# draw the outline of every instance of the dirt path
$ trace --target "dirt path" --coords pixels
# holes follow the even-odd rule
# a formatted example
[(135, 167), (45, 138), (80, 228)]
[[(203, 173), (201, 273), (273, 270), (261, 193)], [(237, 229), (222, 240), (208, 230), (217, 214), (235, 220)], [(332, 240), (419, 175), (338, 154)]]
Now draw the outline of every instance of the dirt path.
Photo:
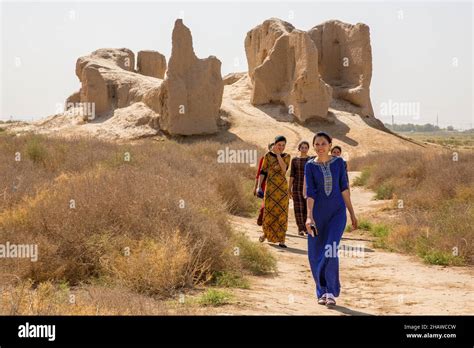
[[(387, 252), (374, 248), (368, 233), (359, 231), (345, 232), (341, 244), (345, 251), (340, 257), (340, 275), (342, 288), (336, 309), (330, 310), (316, 303), (314, 295), (315, 289), (307, 258), (307, 238), (298, 236), (292, 208), (291, 208), (287, 238), (288, 249), (283, 250), (265, 242), (265, 245), (278, 259), (278, 275), (262, 277), (251, 277), (251, 289), (233, 290), (237, 298), (237, 305), (226, 307), (222, 312), (240, 315), (270, 315), (274, 314), (313, 315), (363, 315), (386, 314), (416, 314), (420, 315), (437, 314), (474, 314), (474, 271), (469, 268), (436, 266), (424, 264), (415, 257)], [(357, 215), (376, 212), (389, 203), (386, 201), (373, 201), (371, 192), (362, 188), (354, 187), (351, 195)], [(253, 219), (234, 217), (232, 221), (234, 228), (245, 233), (256, 241), (262, 230)], [(348, 253), (351, 247), (355, 247), (357, 252)], [(358, 173), (350, 172), (351, 180)]]

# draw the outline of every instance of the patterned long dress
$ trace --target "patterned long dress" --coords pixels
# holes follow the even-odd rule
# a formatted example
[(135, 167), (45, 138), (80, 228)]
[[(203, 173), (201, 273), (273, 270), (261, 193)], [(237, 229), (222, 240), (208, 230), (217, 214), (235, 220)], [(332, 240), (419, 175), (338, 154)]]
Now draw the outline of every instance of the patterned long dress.
[[(262, 202), (261, 206), (259, 210), (259, 214), (257, 220), (257, 225), (261, 226), (263, 223), (264, 204), (264, 200), (262, 200)], [(256, 176), (256, 180), (258, 181), (261, 171), (263, 163), (264, 157), (264, 156), (260, 159)], [(261, 188), (263, 192), (265, 192), (266, 184), (266, 178), (265, 176), (261, 184)]]
[(306, 222), (307, 212), (306, 200), (303, 195), (304, 168), (307, 161), (314, 158), (314, 156), (309, 156), (304, 158), (300, 157), (296, 157), (292, 159), (291, 164), (290, 177), (293, 177), (292, 193), (293, 195), (294, 211), (296, 222), (298, 227), (298, 231), (306, 231), (305, 222)]
[(316, 284), (316, 294), (318, 298), (327, 293), (331, 293), (337, 298), (340, 292), (338, 248), (345, 228), (347, 219), (346, 212), (346, 206), (342, 194), (348, 187), (347, 175), (343, 159), (339, 157), (333, 157), (326, 163), (320, 163), (315, 159), (308, 161), (305, 166), (305, 173), (307, 188), (307, 198), (314, 198), (313, 217), (319, 234), (314, 237), (308, 234), (308, 255), (311, 271)]
[[(263, 161), (261, 173), (267, 175), (266, 186), (264, 198), (263, 232), (266, 239), (272, 243), (284, 243), (288, 224), (288, 210), (289, 206), (288, 183), (285, 175), (282, 171), (276, 155), (272, 152), (268, 152), (265, 156)], [(288, 170), (290, 163), (291, 155), (283, 153), (281, 156)]]

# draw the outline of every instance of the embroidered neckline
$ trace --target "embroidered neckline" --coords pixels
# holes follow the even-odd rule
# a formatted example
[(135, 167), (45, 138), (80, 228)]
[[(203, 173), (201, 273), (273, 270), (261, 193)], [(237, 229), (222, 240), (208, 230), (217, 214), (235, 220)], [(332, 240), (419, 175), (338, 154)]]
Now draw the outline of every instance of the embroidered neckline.
[(333, 157), (326, 162), (319, 162), (317, 161), (317, 157), (314, 158), (314, 163), (315, 163), (322, 166), (326, 166), (334, 162), (338, 157), (334, 156), (330, 156)]
[(312, 162), (321, 168), (323, 174), (324, 182), (324, 190), (326, 194), (326, 197), (330, 195), (332, 191), (332, 174), (330, 168), (330, 164), (334, 162), (338, 157), (332, 156), (332, 158), (328, 161), (323, 163), (321, 162), (317, 162), (317, 157), (314, 158)]

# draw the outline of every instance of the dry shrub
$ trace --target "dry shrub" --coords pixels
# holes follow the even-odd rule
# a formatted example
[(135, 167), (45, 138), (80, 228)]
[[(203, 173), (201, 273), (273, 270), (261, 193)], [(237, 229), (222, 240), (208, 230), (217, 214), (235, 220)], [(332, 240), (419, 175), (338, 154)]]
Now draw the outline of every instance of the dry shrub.
[(47, 138), (39, 135), (17, 136), (5, 135), (0, 137), (0, 211), (11, 207), (25, 198), (34, 196), (43, 185), (49, 185), (52, 180), (62, 173), (78, 173), (92, 168), (98, 164), (109, 159), (118, 147), (116, 145), (100, 141), (94, 138), (73, 138), (68, 140), (53, 138)]
[(117, 248), (115, 252), (102, 258), (102, 264), (112, 281), (140, 293), (152, 295), (169, 295), (174, 293), (175, 289), (187, 286), (193, 286), (195, 281), (201, 279), (202, 275), (208, 273), (211, 262), (210, 260), (204, 260), (198, 264), (192, 264), (197, 261), (195, 255), (199, 255), (200, 251), (196, 250), (203, 246), (192, 246), (183, 238), (177, 234), (168, 236), (166, 240), (157, 241), (152, 239), (126, 240), (121, 241), (123, 248)]
[(391, 188), (391, 197), (385, 194), (384, 198), (392, 198), (397, 201), (402, 199), (403, 205), (403, 223), (397, 227), (387, 239), (391, 247), (401, 251), (414, 252), (430, 263), (458, 265), (459, 264), (474, 264), (474, 210), (473, 206), (474, 190), (474, 152), (459, 152), (457, 161), (453, 160), (455, 154), (448, 152), (435, 153), (431, 152), (395, 152), (383, 154), (383, 165), (380, 155), (374, 154), (351, 160), (351, 167), (355, 170), (368, 170), (367, 186), (373, 189), (382, 196), (387, 192), (387, 187)]
[(65, 283), (56, 284), (48, 281), (34, 285), (31, 280), (23, 280), (0, 288), (0, 315), (142, 315), (193, 314), (192, 309), (185, 306), (180, 306), (172, 308), (162, 301), (158, 301), (151, 297), (134, 292), (124, 287), (116, 286), (115, 287), (94, 285), (87, 285), (71, 288)]
[[(41, 283), (33, 287), (33, 281), (27, 279), (6, 287), (1, 290), (0, 313), (3, 315), (57, 315), (61, 314), (88, 315), (92, 315), (97, 314), (98, 308), (92, 304), (82, 303), (78, 305), (71, 302), (70, 292), (68, 288), (62, 285), (56, 285), (49, 281)], [(113, 312), (101, 310), (101, 314), (113, 314)]]
[[(172, 141), (160, 143), (150, 141), (139, 144), (113, 144), (90, 139), (76, 139), (68, 140), (35, 136), (15, 137), (0, 137), (0, 171), (0, 189), (7, 192), (0, 204), (0, 240), (16, 244), (37, 244), (39, 253), (38, 262), (17, 258), (3, 259), (0, 265), (0, 276), (4, 279), (32, 279), (34, 286), (49, 281), (64, 282), (75, 285), (95, 279), (103, 279), (139, 292), (156, 295), (170, 295), (177, 288), (207, 281), (214, 272), (233, 271), (239, 272), (249, 264), (233, 255), (235, 240), (228, 221), (228, 212), (243, 214), (251, 212), (257, 201), (244, 186), (252, 184), (255, 168), (245, 164), (217, 163), (217, 149), (224, 148), (222, 144), (209, 142), (190, 144), (180, 144)], [(22, 156), (21, 161), (15, 161), (15, 152), (25, 153), (28, 146), (35, 155)], [(10, 185), (19, 174), (22, 178), (22, 185), (13, 192)], [(243, 142), (228, 144), (232, 148), (255, 148)], [(131, 254), (125, 258), (123, 250), (128, 247)]]
[[(0, 217), (0, 228), (2, 239), (17, 244), (38, 244), (39, 258), (37, 262), (13, 259), (6, 262), (25, 265), (23, 277), (29, 277), (37, 281), (66, 279), (74, 284), (91, 276), (101, 276), (102, 270), (99, 261), (110, 250), (110, 246), (117, 242), (114, 238), (125, 236), (137, 240), (152, 238), (160, 242), (173, 240), (168, 236), (175, 234), (182, 239), (182, 243), (191, 245), (202, 244), (202, 250), (190, 254), (201, 260), (188, 260), (199, 268), (202, 262), (210, 262), (210, 271), (224, 267), (225, 257), (220, 253), (225, 253), (231, 230), (226, 221), (226, 213), (216, 193), (209, 192), (204, 196), (194, 195), (194, 185), (188, 182), (178, 185), (179, 178), (169, 175), (168, 183), (157, 184), (158, 179), (155, 175), (125, 166), (114, 170), (101, 168), (78, 175), (63, 176), (48, 189), (40, 192), (34, 197), (3, 213)], [(179, 194), (171, 192), (173, 187), (179, 187)], [(170, 243), (170, 252), (178, 251)], [(179, 201), (183, 199), (184, 208), (180, 208)], [(74, 200), (75, 207), (71, 209), (71, 199)]]

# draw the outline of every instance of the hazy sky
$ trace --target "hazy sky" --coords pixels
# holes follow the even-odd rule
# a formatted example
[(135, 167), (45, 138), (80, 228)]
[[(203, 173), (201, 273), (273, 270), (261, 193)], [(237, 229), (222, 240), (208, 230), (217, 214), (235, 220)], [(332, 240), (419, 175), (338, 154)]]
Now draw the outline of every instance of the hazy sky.
[(54, 114), (58, 103), (63, 103), (68, 96), (79, 89), (80, 84), (75, 74), (75, 63), (77, 58), (99, 48), (108, 47), (127, 47), (136, 52), (143, 49), (157, 50), (169, 57), (171, 49), (171, 35), (175, 18), (182, 18), (192, 32), (195, 52), (200, 58), (215, 55), (222, 61), (222, 75), (235, 71), (246, 71), (247, 67), (244, 46), (246, 32), (267, 18), (277, 17), (290, 22), (298, 29), (307, 30), (328, 19), (337, 19), (351, 23), (363, 22), (370, 26), (373, 61), (373, 75), (371, 87), (372, 102), (376, 116), (386, 122), (391, 122), (391, 115), (405, 108), (410, 110), (395, 117), (395, 123), (435, 123), (438, 113), (440, 126), (453, 125), (457, 128), (470, 128), (474, 122), (473, 103), (473, 4), (469, 2), (421, 2), (417, 3), (399, 2), (318, 2), (314, 1), (298, 2), (269, 1), (261, 2), (124, 2), (75, 2), (58, 1), (54, 2), (2, 2), (1, 7), (0, 118), (39, 118)]

